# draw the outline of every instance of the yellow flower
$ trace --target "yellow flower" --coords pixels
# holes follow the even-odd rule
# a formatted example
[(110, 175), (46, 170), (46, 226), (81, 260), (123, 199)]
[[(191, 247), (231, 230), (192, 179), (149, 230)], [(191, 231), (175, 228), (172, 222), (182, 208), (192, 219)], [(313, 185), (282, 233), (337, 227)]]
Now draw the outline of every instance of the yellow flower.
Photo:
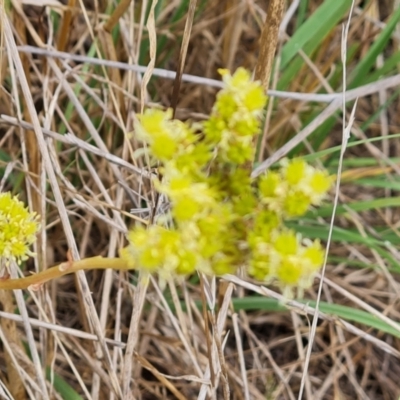
[(30, 246), (36, 241), (36, 234), (39, 229), (38, 217), (35, 213), (31, 213), (16, 196), (12, 197), (10, 193), (0, 193), (0, 258), (5, 259), (7, 265), (11, 260), (20, 263), (35, 254), (30, 251)]
[(282, 160), (282, 177), (283, 181), (287, 182), (288, 188), (298, 193), (303, 193), (303, 198), (309, 198), (309, 205), (319, 205), (326, 195), (332, 184), (333, 178), (324, 170), (319, 170), (308, 164), (303, 159), (296, 159), (292, 160)]
[[(225, 86), (219, 93), (209, 118), (202, 123), (192, 124), (172, 119), (172, 111), (147, 110), (139, 119), (136, 129), (137, 137), (149, 144), (149, 154), (160, 162), (160, 179), (154, 180), (154, 188), (168, 198), (170, 209), (167, 214), (156, 219), (156, 225), (131, 231), (128, 236), (130, 244), (122, 254), (134, 268), (157, 274), (163, 279), (192, 274), (197, 270), (207, 274), (223, 274), (235, 271), (238, 266), (247, 266), (249, 275), (268, 283), (277, 283), (287, 296), (291, 296), (295, 288), (300, 292), (311, 285), (313, 278), (323, 262), (323, 252), (319, 242), (304, 241), (299, 233), (285, 228), (285, 219), (302, 216), (312, 205), (319, 205), (333, 182), (326, 171), (314, 168), (302, 159), (282, 160), (280, 168), (268, 171), (256, 185), (249, 176), (248, 163), (254, 159), (254, 137), (260, 132), (262, 117), (267, 98), (260, 83), (251, 81), (251, 73), (240, 67), (232, 76), (228, 70), (220, 70)], [(168, 230), (164, 225), (168, 220)]]
[(284, 200), (283, 205), (283, 209), (285, 213), (288, 217), (297, 217), (305, 214), (309, 207), (311, 203), (311, 199), (300, 190), (294, 191), (289, 191)]
[(316, 241), (304, 249), (302, 256), (304, 264), (305, 264), (305, 268), (308, 272), (308, 274), (314, 273), (320, 269), (323, 263), (324, 259), (324, 252), (319, 241)]
[(162, 161), (172, 160), (181, 149), (195, 141), (195, 136), (187, 124), (177, 120), (172, 120), (172, 110), (169, 109), (165, 111), (153, 109), (147, 109), (144, 114), (138, 117), (138, 121), (135, 125), (135, 133), (139, 139), (149, 144), (151, 153), (153, 156)]
[(328, 175), (327, 171), (316, 170), (313, 175), (310, 179), (311, 197), (313, 204), (318, 205), (325, 196), (328, 191), (332, 185), (333, 177)]
[(300, 159), (294, 159), (286, 164), (286, 169), (284, 165), (284, 167), (283, 174), (287, 181), (289, 185), (296, 185), (300, 183), (305, 177), (306, 171), (306, 167), (307, 165), (304, 160)]
[(278, 233), (272, 242), (273, 249), (278, 253), (283, 256), (288, 255), (293, 255), (297, 254), (299, 246), (299, 241), (297, 236), (295, 232), (291, 230), (287, 230)]
[(277, 276), (282, 286), (290, 285), (298, 285), (303, 271), (302, 270), (301, 266), (295, 258), (290, 257), (286, 257), (282, 259), (277, 271)]
[(215, 147), (218, 160), (233, 165), (241, 165), (252, 160), (254, 154), (253, 137), (259, 133), (261, 122), (261, 118), (267, 98), (262, 87), (259, 82), (252, 82), (250, 73), (243, 68), (239, 68), (232, 76), (228, 70), (222, 69), (218, 71), (222, 75), (225, 86), (223, 90), (219, 92), (209, 120), (204, 123), (204, 132), (206, 142)]
[(265, 198), (267, 202), (272, 198), (279, 197), (279, 189), (282, 182), (280, 175), (276, 172), (272, 171), (268, 171), (267, 173), (260, 178), (259, 186), (260, 192), (263, 198)]

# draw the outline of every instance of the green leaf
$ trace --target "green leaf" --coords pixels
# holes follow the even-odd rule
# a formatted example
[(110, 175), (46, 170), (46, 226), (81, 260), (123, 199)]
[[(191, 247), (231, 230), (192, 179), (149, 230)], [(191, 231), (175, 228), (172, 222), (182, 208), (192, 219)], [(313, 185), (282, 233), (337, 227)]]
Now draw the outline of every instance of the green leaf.
[(377, 38), (373, 43), (366, 54), (359, 61), (357, 65), (351, 73), (349, 77), (350, 84), (348, 86), (349, 89), (359, 86), (365, 83), (365, 79), (367, 75), (376, 62), (378, 55), (382, 53), (385, 49), (390, 39), (392, 34), (400, 20), (400, 8), (397, 8), (389, 20), (385, 27)]
[(347, 0), (335, 0), (337, 1), (326, 0), (299, 28), (288, 42), (284, 46), (282, 50), (280, 65), (281, 71), (284, 71), (281, 76), (278, 85), (278, 90), (285, 90), (293, 78), (298, 74), (304, 63), (302, 57), (295, 57), (300, 49), (309, 56), (317, 49), (339, 21), (345, 17), (351, 5), (351, 1)]
[(49, 382), (53, 382), (53, 385), (55, 389), (61, 396), (64, 400), (83, 400), (83, 399), (66, 381), (57, 374), (55, 373), (51, 374), (51, 372), (50, 368), (46, 368), (46, 378)]
[(312, 46), (308, 47), (308, 54), (317, 48), (317, 47), (347, 13), (351, 5), (351, 1), (347, 0), (337, 0), (335, 1), (327, 0), (307, 19), (299, 28), (292, 37), (285, 45), (282, 50), (281, 63), (281, 69), (284, 69), (295, 56), (298, 53), (299, 49), (303, 49), (308, 44), (312, 44)]
[[(348, 203), (344, 206), (341, 205), (337, 207), (336, 215), (346, 214), (350, 210), (358, 212), (372, 210), (389, 207), (400, 207), (400, 197), (390, 197), (388, 198), (380, 198), (371, 200)], [(332, 215), (333, 206), (329, 205), (318, 209), (307, 214), (308, 216), (315, 215), (313, 216), (326, 217)]]
[[(385, 322), (365, 311), (357, 309), (352, 307), (324, 302), (322, 301), (319, 305), (320, 311), (326, 314), (341, 318), (345, 320), (362, 324), (370, 328), (376, 329), (394, 336), (400, 338), (400, 332)], [(261, 310), (274, 312), (287, 310), (287, 307), (275, 299), (256, 296), (252, 296), (248, 297), (232, 299), (235, 311), (244, 310)], [(316, 302), (313, 300), (301, 299), (297, 301), (315, 308)]]

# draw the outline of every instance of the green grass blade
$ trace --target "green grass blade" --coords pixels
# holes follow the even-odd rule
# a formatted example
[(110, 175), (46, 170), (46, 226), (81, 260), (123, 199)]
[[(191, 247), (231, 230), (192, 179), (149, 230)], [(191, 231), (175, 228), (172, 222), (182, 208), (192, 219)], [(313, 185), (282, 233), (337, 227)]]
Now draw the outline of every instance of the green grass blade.
[[(349, 209), (353, 211), (358, 212), (373, 210), (389, 207), (400, 207), (400, 197), (391, 197), (389, 198), (381, 198), (365, 201), (360, 201), (348, 203), (344, 206), (338, 206), (336, 211), (336, 215), (342, 215), (348, 213)], [(308, 217), (312, 216), (325, 217), (332, 215), (333, 206), (325, 206), (311, 212), (307, 214)]]
[[(394, 336), (400, 338), (400, 332), (378, 318), (365, 311), (346, 306), (324, 302), (320, 302), (319, 307), (320, 311), (326, 314), (341, 318), (348, 321), (359, 323), (368, 327)], [(244, 310), (261, 310), (274, 312), (287, 310), (288, 309), (277, 300), (263, 297), (253, 296), (255, 297), (248, 297), (232, 299), (235, 311)], [(301, 299), (297, 301), (308, 305), (315, 308), (316, 303), (314, 300)]]
[(51, 377), (51, 372), (49, 368), (47, 368), (46, 371), (46, 379), (50, 382), (52, 381), (55, 389), (61, 396), (64, 400), (83, 400), (83, 399), (68, 383), (57, 374), (54, 373)]
[(332, 30), (337, 23), (345, 16), (351, 5), (351, 2), (347, 0), (339, 0), (333, 1), (327, 0), (302, 24), (292, 37), (285, 45), (282, 50), (281, 63), (282, 71), (295, 56), (299, 50), (304, 48), (308, 43), (314, 43), (310, 51), (314, 50)]
[(392, 76), (398, 73), (398, 66), (400, 63), (400, 51), (397, 51), (388, 58), (384, 60), (383, 64), (379, 69), (373, 70), (363, 82), (363, 84), (366, 84), (378, 81), (380, 79), (383, 77)]
[[(321, 150), (315, 153), (307, 155), (303, 157), (307, 162), (311, 162), (316, 160), (320, 160), (320, 159), (332, 154), (339, 153), (341, 149), (341, 145), (336, 146), (323, 150)], [(400, 138), (400, 133), (394, 134), (383, 137), (381, 136), (377, 137), (354, 141), (347, 144), (346, 148), (357, 147), (355, 146), (363, 145), (367, 143), (371, 143), (378, 142), (384, 140), (390, 140)], [(383, 162), (385, 160), (380, 160)]]
[(290, 40), (283, 46), (281, 57), (280, 68), (283, 72), (280, 78), (278, 85), (278, 90), (285, 90), (289, 85), (293, 78), (297, 75), (304, 64), (303, 58), (296, 56), (300, 49), (309, 56), (319, 47), (324, 39), (328, 35), (341, 19), (345, 17), (350, 7), (351, 2), (347, 0), (339, 0), (333, 1), (327, 0), (308, 18), (305, 21), (294, 34)]
[(360, 59), (354, 69), (351, 73), (349, 77), (350, 82), (348, 86), (349, 89), (362, 85), (365, 81), (365, 77), (366, 77), (373, 66), (375, 65), (378, 55), (382, 53), (385, 49), (390, 39), (392, 34), (400, 20), (400, 7), (393, 13), (386, 26), (382, 31), (378, 37), (371, 46), (365, 56)]

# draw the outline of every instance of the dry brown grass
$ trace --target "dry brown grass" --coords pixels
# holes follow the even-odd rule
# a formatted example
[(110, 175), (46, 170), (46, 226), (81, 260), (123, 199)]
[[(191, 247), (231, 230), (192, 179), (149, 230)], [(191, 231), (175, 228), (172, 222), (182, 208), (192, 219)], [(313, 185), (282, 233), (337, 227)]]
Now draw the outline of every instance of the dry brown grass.
[[(125, 243), (125, 232), (140, 219), (150, 220), (156, 198), (147, 174), (150, 167), (133, 153), (140, 147), (131, 132), (135, 114), (148, 106), (176, 108), (176, 118), (201, 120), (209, 113), (219, 84), (201, 78), (218, 79), (217, 68), (244, 66), (253, 70), (260, 61), (258, 42), (261, 37), (267, 4), (260, 1), (205, 1), (200, 13), (187, 20), (188, 10), (173, 24), (170, 17), (183, 2), (176, 0), (165, 3), (157, 21), (145, 20), (145, 11), (150, 2), (110, 1), (11, 1), (11, 7), (2, 18), (2, 46), (0, 78), (0, 169), (4, 174), (4, 189), (19, 193), (42, 217), (42, 232), (38, 240), (37, 257), (26, 265), (24, 273), (43, 270), (66, 259), (69, 251), (73, 260), (98, 255), (114, 258)], [(262, 298), (283, 300), (277, 292), (243, 278), (226, 276), (223, 281), (203, 277), (180, 283), (172, 282), (162, 291), (155, 279), (147, 282), (139, 275), (107, 270), (65, 276), (42, 287), (39, 292), (1, 293), (0, 358), (0, 397), (20, 399), (77, 398), (100, 399), (296, 399), (299, 392), (314, 308), (297, 302), (289, 303), (289, 310), (234, 309), (233, 301), (258, 293)], [(321, 312), (306, 379), (304, 399), (395, 399), (399, 398), (400, 354), (398, 298), (400, 293), (398, 276), (382, 254), (365, 243), (333, 243), (323, 291), (323, 300), (367, 311), (397, 330), (397, 336)], [(304, 141), (307, 153), (341, 144), (341, 122), (339, 116), (317, 148), (308, 136), (341, 107), (340, 75), (336, 87), (331, 87), (330, 78), (340, 64), (341, 27), (338, 23), (311, 58), (304, 54), (306, 64), (284, 89), (300, 93), (300, 99), (283, 93), (270, 103), (257, 161), (262, 162), (256, 175)], [(340, 195), (342, 203), (379, 198), (391, 199), (395, 192), (386, 188), (361, 189), (356, 184), (360, 177), (397, 176), (399, 139), (367, 143), (348, 150), (348, 157), (376, 159), (376, 166), (362, 165), (346, 171)], [(363, 43), (349, 62), (349, 75), (368, 51), (398, 2), (371, 0), (357, 3), (348, 38), (348, 43)], [(400, 75), (384, 76), (349, 93), (351, 100), (360, 97), (352, 133), (361, 140), (366, 138), (362, 125), (394, 92)], [(380, 226), (397, 235), (398, 208), (390, 207), (342, 213), (336, 224), (374, 238)], [(398, 96), (368, 128), (368, 138), (398, 133), (400, 124)], [(296, 28), (296, 15), (287, 20), (286, 31), (278, 41), (277, 63), (283, 45)], [(339, 94), (329, 105), (306, 98), (323, 88), (326, 93)], [(382, 56), (387, 58), (399, 51), (400, 36), (398, 30)], [(53, 373), (83, 397), (68, 397), (65, 389), (53, 384)], [(178, 71), (178, 80), (162, 78), (153, 68), (161, 65), (166, 71)], [(123, 63), (125, 68), (113, 68), (111, 64), (94, 65), (100, 59)], [(275, 70), (270, 85), (272, 90), (278, 88), (280, 76)], [(308, 14), (320, 7), (321, 1), (309, 0)], [(317, 298), (317, 283), (305, 296), (312, 301)], [(146, 73), (134, 70), (139, 61), (149, 66)], [(312, 126), (305, 122), (314, 112), (321, 110)], [(85, 57), (68, 59), (53, 50)], [(182, 72), (199, 77), (196, 82), (189, 82)], [(400, 258), (394, 246), (389, 250), (396, 261)], [(150, 38), (148, 51), (143, 52), (144, 40)], [(21, 317), (12, 312), (18, 303)], [(363, 263), (363, 268), (354, 267), (353, 261)], [(62, 138), (51, 133), (69, 133)], [(164, 45), (154, 52), (161, 39)], [(98, 148), (94, 153), (88, 144)]]

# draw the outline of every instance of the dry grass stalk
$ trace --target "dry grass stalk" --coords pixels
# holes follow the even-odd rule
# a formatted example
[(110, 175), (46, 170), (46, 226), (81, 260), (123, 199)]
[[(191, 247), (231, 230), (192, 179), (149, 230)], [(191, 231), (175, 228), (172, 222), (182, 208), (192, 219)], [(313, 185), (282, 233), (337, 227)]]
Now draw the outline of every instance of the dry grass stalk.
[(269, 86), (270, 77), (275, 56), (275, 53), (279, 36), (279, 30), (283, 15), (285, 4), (284, 0), (270, 0), (268, 7), (266, 20), (261, 34), (258, 60), (255, 69), (255, 79), (261, 80), (263, 87), (267, 90)]
[(185, 64), (192, 28), (194, 17), (196, 9), (197, 0), (190, 0), (185, 27), (182, 40), (178, 63), (178, 67), (174, 83), (171, 101), (171, 106), (173, 110), (173, 115), (175, 116), (177, 104), (178, 104), (179, 94), (181, 84), (182, 76)]
[[(18, 368), (14, 364), (10, 354), (6, 351), (4, 355), (8, 383), (7, 386), (11, 394), (16, 400), (20, 400), (25, 398), (25, 390), (23, 381), (20, 376)], [(6, 339), (10, 344), (10, 347), (14, 346), (17, 348), (23, 349), (23, 345), (17, 331), (17, 327), (15, 322), (7, 319), (1, 319), (1, 328)], [(15, 303), (13, 297), (13, 293), (10, 291), (0, 291), (0, 302), (4, 311), (12, 313), (15, 309)]]

